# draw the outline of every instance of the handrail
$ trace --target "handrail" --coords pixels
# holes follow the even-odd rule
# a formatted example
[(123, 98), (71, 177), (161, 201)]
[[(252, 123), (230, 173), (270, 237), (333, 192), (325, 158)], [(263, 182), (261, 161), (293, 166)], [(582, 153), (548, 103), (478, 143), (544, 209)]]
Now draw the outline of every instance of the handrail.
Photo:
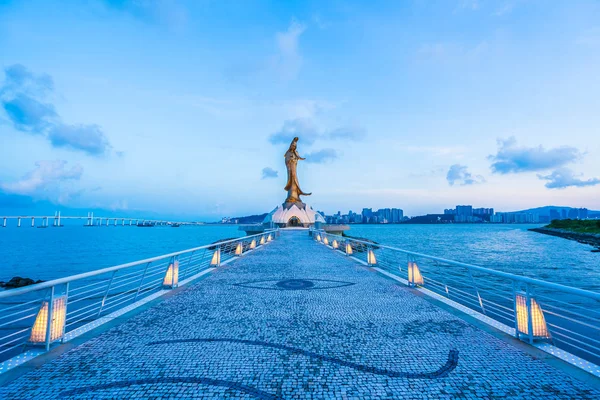
[[(390, 246), (383, 245), (376, 243), (368, 242), (346, 236), (342, 236), (343, 239), (364, 244), (370, 247), (376, 247), (395, 251), (416, 257), (428, 259), (451, 265), (462, 267), (491, 274), (501, 277), (552, 289), (559, 290), (563, 292), (592, 298), (596, 300), (600, 300), (600, 293), (568, 286), (556, 283), (536, 279), (495, 270), (479, 266), (446, 259), (439, 257), (406, 250)], [(318, 232), (327, 233), (323, 230), (314, 230)]]
[[(512, 335), (533, 345), (537, 341), (545, 342), (539, 348), (595, 375), (600, 377), (600, 349), (596, 337), (600, 327), (600, 310), (597, 306), (600, 299), (600, 293), (559, 284), (429, 255), (358, 239), (330, 234), (320, 228), (310, 232), (315, 240), (389, 276), (396, 276), (411, 287), (422, 289), (439, 300), (459, 308), (465, 307), (478, 313), (478, 318)], [(581, 308), (587, 312), (578, 312)]]
[[(171, 253), (53, 280), (21, 288), (0, 292), (0, 299), (9, 298), (16, 304), (5, 308), (0, 303), (0, 373), (28, 360), (32, 355), (18, 356), (31, 346), (43, 346), (47, 352), (53, 343), (69, 340), (90, 330), (104, 322), (98, 320), (115, 312), (120, 312), (127, 307), (137, 307), (230, 262), (248, 252), (267, 244), (280, 235), (277, 229), (266, 229), (261, 233), (225, 240)], [(194, 254), (201, 254), (199, 258), (193, 258)], [(29, 297), (37, 297), (34, 301)]]
[[(0, 293), (0, 299), (16, 296), (44, 289), (54, 286), (103, 274), (151, 262), (171, 257), (220, 245), (264, 235), (264, 233), (246, 236), (201, 246), (154, 257), (136, 261), (96, 270), (88, 272), (48, 281), (37, 284), (30, 285), (25, 287), (6, 290)], [(265, 232), (271, 232), (276, 229), (267, 229)]]

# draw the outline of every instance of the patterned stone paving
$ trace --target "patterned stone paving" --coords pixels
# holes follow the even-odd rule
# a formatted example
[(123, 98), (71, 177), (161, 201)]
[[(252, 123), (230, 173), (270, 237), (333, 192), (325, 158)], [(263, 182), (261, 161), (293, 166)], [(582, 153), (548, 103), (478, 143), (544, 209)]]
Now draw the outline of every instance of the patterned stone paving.
[(306, 232), (282, 232), (280, 239), (218, 270), (202, 281), (1, 388), (0, 399), (32, 399), (65, 398), (81, 399), (162, 398), (245, 398), (249, 399), (306, 398), (365, 399), (388, 398), (434, 399), (445, 398), (531, 398), (598, 399), (600, 393), (551, 366), (480, 330), (413, 294), (407, 289), (310, 240)]

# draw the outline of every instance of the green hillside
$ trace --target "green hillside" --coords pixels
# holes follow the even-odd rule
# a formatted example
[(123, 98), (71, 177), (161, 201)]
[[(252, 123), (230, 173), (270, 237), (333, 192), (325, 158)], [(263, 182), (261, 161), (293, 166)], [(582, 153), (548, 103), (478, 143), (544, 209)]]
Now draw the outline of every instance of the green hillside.
[(545, 227), (549, 228), (562, 229), (574, 232), (583, 233), (589, 233), (600, 234), (600, 220), (576, 220), (567, 219), (563, 220), (553, 220), (550, 224)]

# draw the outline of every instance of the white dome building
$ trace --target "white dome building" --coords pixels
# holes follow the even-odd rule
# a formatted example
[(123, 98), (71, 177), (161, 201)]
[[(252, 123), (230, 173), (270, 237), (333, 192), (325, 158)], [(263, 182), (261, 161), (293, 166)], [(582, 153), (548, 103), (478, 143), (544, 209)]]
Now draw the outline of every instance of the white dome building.
[(266, 216), (263, 222), (264, 225), (274, 225), (280, 227), (305, 227), (307, 228), (315, 225), (315, 223), (325, 223), (323, 216), (315, 211), (309, 206), (303, 203), (285, 203), (284, 205), (280, 205), (277, 207)]

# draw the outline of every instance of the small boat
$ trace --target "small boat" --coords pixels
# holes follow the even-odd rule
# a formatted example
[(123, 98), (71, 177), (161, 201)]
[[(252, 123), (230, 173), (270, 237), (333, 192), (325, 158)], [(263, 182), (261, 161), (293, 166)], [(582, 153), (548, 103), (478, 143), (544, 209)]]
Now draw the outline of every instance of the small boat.
[(169, 226), (174, 227), (179, 227), (182, 225), (179, 223), (173, 223)]

